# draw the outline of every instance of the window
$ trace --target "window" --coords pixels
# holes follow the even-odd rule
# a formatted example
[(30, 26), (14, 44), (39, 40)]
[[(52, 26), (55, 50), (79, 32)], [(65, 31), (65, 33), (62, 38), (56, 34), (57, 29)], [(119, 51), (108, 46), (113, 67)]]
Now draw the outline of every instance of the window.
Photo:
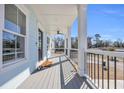
[(50, 46), (50, 39), (47, 35), (47, 52)]
[(21, 58), (24, 58), (25, 56), (25, 43), (26, 27), (26, 17), (22, 11), (21, 13), (21, 9), (20, 11), (15, 5), (5, 5), (5, 16), (4, 27), (5, 29), (3, 31), (3, 64), (5, 64)]

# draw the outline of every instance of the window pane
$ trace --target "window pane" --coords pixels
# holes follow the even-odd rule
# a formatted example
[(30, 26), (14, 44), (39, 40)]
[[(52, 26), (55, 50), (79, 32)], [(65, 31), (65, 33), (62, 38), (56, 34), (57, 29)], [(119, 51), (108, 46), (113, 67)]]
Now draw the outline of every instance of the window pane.
[(18, 33), (25, 35), (26, 33), (26, 17), (18, 8)]
[(7, 5), (5, 5), (5, 28), (14, 32), (19, 33), (25, 35), (26, 33), (26, 15), (25, 17), (24, 13), (21, 12), (15, 5), (9, 4)]
[(17, 10), (16, 6), (9, 4), (7, 5), (5, 5), (5, 28), (12, 31), (17, 32)]
[(17, 36), (16, 39), (17, 37), (16, 46), (17, 58), (24, 58), (24, 54), (25, 46), (25, 42), (24, 37)]
[(5, 61), (11, 60), (15, 59), (15, 36), (14, 35), (7, 32), (3, 32), (3, 63), (5, 63)]
[(24, 53), (17, 53), (17, 58), (24, 58)]
[(42, 33), (39, 29), (39, 33), (37, 34), (39, 34), (38, 39), (39, 37), (38, 48), (41, 49), (42, 47), (42, 43), (41, 45), (42, 41)]
[(24, 37), (17, 36), (9, 33), (7, 32), (3, 32), (3, 62), (4, 64), (8, 62), (9, 61), (14, 60), (18, 58), (24, 58), (25, 56), (24, 52), (25, 50), (25, 42)]
[(12, 55), (4, 55), (3, 58), (3, 64), (5, 64), (9, 62), (10, 60), (14, 60), (15, 58), (15, 54), (10, 54)]
[(15, 36), (14, 35), (7, 32), (3, 32), (3, 54), (8, 53), (15, 52)]

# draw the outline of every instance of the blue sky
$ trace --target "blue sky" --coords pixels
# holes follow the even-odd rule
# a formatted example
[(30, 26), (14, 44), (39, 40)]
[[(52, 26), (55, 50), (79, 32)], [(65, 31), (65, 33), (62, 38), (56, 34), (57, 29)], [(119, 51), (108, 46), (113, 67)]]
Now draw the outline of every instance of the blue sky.
[(77, 18), (76, 18), (72, 26), (71, 31), (71, 36), (73, 37), (77, 37), (78, 35), (78, 22)]
[[(87, 29), (88, 33), (87, 31), (88, 36), (92, 36), (93, 37), (96, 33), (100, 34), (102, 39), (111, 40), (113, 41), (117, 39), (121, 39), (124, 40), (124, 5), (108, 5), (110, 4), (104, 5), (104, 4), (102, 5), (88, 5), (87, 18)], [(72, 35), (70, 35), (74, 37), (77, 36), (78, 24), (78, 20), (76, 19), (73, 24), (72, 29)]]

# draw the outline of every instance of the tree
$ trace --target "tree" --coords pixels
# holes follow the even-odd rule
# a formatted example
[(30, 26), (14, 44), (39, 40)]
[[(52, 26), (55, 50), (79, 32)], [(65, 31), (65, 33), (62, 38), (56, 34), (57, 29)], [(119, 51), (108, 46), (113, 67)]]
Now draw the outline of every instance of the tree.
[(118, 43), (119, 43), (119, 47), (122, 47), (122, 43), (123, 43), (121, 39), (117, 39)]
[(109, 47), (111, 45), (111, 41), (109, 40), (105, 40), (104, 42), (104, 46), (107, 47)]
[(88, 45), (87, 43), (88, 48), (91, 48), (92, 46), (92, 37), (87, 36), (89, 37), (87, 37), (87, 41)]
[(122, 46), (124, 49), (124, 43), (123, 41)]
[(113, 42), (114, 47), (119, 47), (117, 48), (123, 47), (123, 41), (120, 39), (116, 39), (118, 40), (114, 41), (114, 44)]
[(100, 38), (101, 38), (100, 34), (95, 34), (96, 47), (100, 47)]

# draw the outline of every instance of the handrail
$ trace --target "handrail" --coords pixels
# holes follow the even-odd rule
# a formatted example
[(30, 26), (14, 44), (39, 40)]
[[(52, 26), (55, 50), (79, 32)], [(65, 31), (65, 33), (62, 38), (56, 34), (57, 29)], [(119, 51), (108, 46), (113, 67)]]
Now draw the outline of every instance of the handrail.
[(79, 49), (72, 48), (69, 50), (77, 50), (78, 52)]
[(124, 52), (120, 52), (112, 51), (107, 51), (99, 50), (93, 49), (95, 50), (91, 49), (87, 49), (87, 51), (85, 52), (90, 53), (99, 54), (109, 56), (122, 57), (124, 57)]
[(53, 48), (50, 50), (61, 49), (66, 49), (64, 48)]
[(70, 58), (66, 55), (65, 56), (69, 61), (72, 65), (77, 72), (77, 68), (74, 66), (75, 62)]
[[(90, 78), (94, 83), (95, 84), (96, 84), (99, 89), (100, 87), (104, 89), (104, 88), (108, 88), (108, 89), (112, 87), (110, 84), (112, 84), (109, 82), (113, 82), (113, 86), (114, 84), (113, 88), (116, 88), (114, 89), (118, 88), (117, 84), (118, 85), (117, 81), (118, 83), (118, 80), (122, 80), (123, 83), (124, 77), (124, 54), (123, 52), (107, 51), (89, 49), (86, 51), (87, 55), (87, 60), (88, 70), (88, 74)], [(104, 84), (104, 80), (106, 80), (106, 84)], [(117, 74), (118, 72), (119, 71), (120, 74)], [(100, 80), (102, 81), (100, 85)], [(104, 74), (105, 73), (107, 74)]]
[(59, 49), (65, 49), (74, 50), (78, 50), (80, 49), (70, 48), (71, 49), (67, 48), (53, 48), (50, 50)]

